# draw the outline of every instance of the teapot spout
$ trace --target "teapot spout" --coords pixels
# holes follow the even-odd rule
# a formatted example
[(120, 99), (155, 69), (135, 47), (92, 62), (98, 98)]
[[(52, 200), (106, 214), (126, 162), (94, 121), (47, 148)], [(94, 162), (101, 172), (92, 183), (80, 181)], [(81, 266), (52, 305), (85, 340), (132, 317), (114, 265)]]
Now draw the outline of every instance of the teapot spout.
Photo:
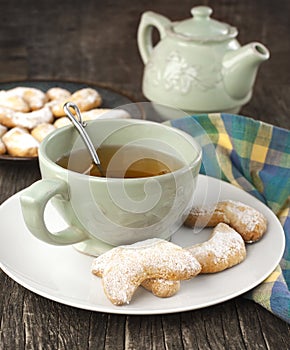
[(257, 42), (253, 42), (242, 47), (234, 51), (231, 51), (225, 54), (223, 61), (224, 81), (225, 88), (227, 92), (232, 98), (237, 99), (242, 99), (246, 97), (251, 93), (259, 66), (262, 62), (268, 60), (270, 56), (268, 49), (262, 44)]

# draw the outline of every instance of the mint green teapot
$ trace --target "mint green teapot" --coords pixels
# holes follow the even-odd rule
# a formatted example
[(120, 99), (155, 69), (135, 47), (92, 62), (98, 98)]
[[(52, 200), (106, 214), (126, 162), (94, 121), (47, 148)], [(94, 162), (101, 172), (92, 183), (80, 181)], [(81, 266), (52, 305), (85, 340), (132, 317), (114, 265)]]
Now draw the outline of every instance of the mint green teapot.
[[(158, 104), (180, 109), (188, 113), (220, 112), (237, 113), (243, 105), (247, 103), (251, 98), (256, 75), (259, 65), (270, 57), (268, 49), (260, 43), (254, 42), (241, 47), (236, 38), (238, 32), (236, 27), (211, 19), (212, 9), (205, 6), (193, 7), (191, 11), (193, 17), (179, 22), (172, 22), (165, 17), (150, 11), (146, 12), (142, 15), (138, 30), (138, 47), (145, 66), (142, 85), (143, 93), (149, 100)], [(155, 26), (160, 35), (160, 40), (153, 48), (152, 37), (152, 30)]]

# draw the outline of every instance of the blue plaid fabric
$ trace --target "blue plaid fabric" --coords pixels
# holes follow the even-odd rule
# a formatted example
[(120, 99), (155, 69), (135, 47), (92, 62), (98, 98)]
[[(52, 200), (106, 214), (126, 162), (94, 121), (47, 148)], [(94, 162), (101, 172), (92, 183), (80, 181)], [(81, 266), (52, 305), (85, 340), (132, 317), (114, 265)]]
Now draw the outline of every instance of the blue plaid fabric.
[(219, 178), (245, 190), (266, 204), (278, 217), (284, 229), (286, 241), (286, 248), (281, 262), (270, 276), (261, 284), (245, 295), (290, 324), (290, 295), (289, 291), (290, 277), (290, 131), (248, 118), (236, 115), (224, 114), (203, 114), (174, 120), (170, 122), (171, 125), (188, 133), (199, 140), (203, 150), (203, 162), (200, 173)]

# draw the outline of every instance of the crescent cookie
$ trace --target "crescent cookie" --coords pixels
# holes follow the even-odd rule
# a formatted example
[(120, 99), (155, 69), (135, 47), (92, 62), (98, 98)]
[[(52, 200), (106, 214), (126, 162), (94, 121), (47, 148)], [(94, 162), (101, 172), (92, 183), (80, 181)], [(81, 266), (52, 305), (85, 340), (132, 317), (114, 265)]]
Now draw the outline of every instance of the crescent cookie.
[[(150, 279), (144, 280), (141, 284), (144, 288), (150, 291), (155, 295), (159, 297), (169, 297), (175, 294), (180, 288), (180, 281), (172, 281), (166, 280), (159, 278), (157, 279), (153, 278)], [(113, 249), (98, 257), (98, 261), (93, 264), (92, 271), (95, 275), (99, 277), (103, 277), (104, 272), (106, 268), (111, 262), (119, 251), (117, 249)]]
[(34, 157), (38, 155), (39, 144), (27, 130), (19, 127), (15, 127), (6, 132), (2, 138), (2, 140), (6, 147), (8, 152), (11, 156), (24, 157)]
[(9, 93), (9, 91), (5, 91), (3, 90), (1, 91), (0, 92), (0, 106), (6, 107), (12, 109), (16, 111), (24, 112), (28, 112), (30, 111), (30, 107), (29, 106), (22, 97)]
[(229, 224), (233, 228), (241, 235), (245, 242), (250, 243), (258, 241), (264, 234), (267, 228), (267, 220), (264, 215), (257, 210), (239, 201), (228, 200), (217, 203), (215, 207), (209, 208), (192, 208), (184, 223), (187, 227), (193, 227), (196, 225), (202, 227), (206, 226), (211, 228), (221, 222)]
[(48, 106), (44, 106), (43, 108), (26, 113), (18, 112), (8, 108), (0, 106), (0, 123), (10, 128), (17, 127), (17, 126), (29, 129), (32, 129), (38, 125), (42, 123), (49, 123), (53, 121), (53, 116), (51, 111)]
[[(92, 273), (98, 276), (102, 276), (103, 285), (104, 291), (108, 298), (113, 304), (118, 305), (128, 304), (131, 300), (135, 291), (144, 281), (152, 278), (157, 279), (161, 278), (167, 280), (177, 281), (190, 279), (196, 276), (201, 270), (201, 266), (195, 257), (188, 251), (174, 244), (161, 239), (150, 239), (130, 245), (117, 247), (106, 253), (95, 259), (92, 265)], [(106, 254), (111, 256), (110, 261), (104, 269), (103, 259), (106, 259)]]
[(187, 248), (196, 258), (200, 263), (202, 268), (201, 273), (214, 273), (219, 272), (238, 264), (244, 260), (246, 256), (246, 250), (244, 241), (239, 233), (226, 224), (220, 222), (214, 229), (209, 240), (203, 243)]
[(45, 93), (39, 89), (30, 87), (21, 87), (21, 86), (9, 90), (6, 92), (11, 95), (17, 96), (23, 99), (29, 106), (31, 110), (34, 110), (41, 109), (47, 101), (47, 97)]
[(65, 116), (65, 113), (63, 109), (64, 104), (69, 101), (75, 103), (78, 107), (81, 112), (89, 110), (100, 106), (102, 102), (102, 99), (99, 93), (95, 90), (91, 88), (85, 88), (78, 90), (72, 94), (69, 98), (61, 100), (56, 104), (52, 104), (51, 109), (55, 117), (58, 117)]
[(39, 142), (40, 142), (49, 134), (56, 129), (52, 124), (48, 123), (42, 123), (37, 126), (31, 131), (31, 135)]
[(53, 87), (49, 89), (48, 89), (46, 93), (48, 100), (60, 100), (67, 99), (71, 96), (71, 92), (63, 88), (59, 87)]

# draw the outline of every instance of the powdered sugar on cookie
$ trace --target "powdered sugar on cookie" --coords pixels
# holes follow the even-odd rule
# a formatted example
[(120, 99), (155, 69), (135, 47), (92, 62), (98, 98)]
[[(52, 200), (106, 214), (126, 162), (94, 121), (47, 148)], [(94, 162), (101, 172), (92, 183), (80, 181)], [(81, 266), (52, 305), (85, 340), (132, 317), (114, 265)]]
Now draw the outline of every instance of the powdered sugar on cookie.
[(45, 93), (39, 89), (31, 87), (26, 87), (21, 86), (8, 90), (8, 93), (11, 95), (17, 96), (23, 99), (29, 106), (30, 110), (37, 110), (42, 108), (47, 101), (47, 97)]
[(33, 157), (37, 156), (39, 144), (30, 134), (27, 130), (19, 127), (11, 128), (7, 133), (5, 133), (2, 139), (6, 147), (10, 154), (14, 156), (29, 157)]
[(246, 256), (246, 251), (245, 244), (241, 236), (236, 231), (226, 224), (220, 223), (215, 228), (210, 239), (203, 243), (187, 248), (197, 259), (200, 263), (202, 267), (201, 273), (212, 273), (219, 272), (225, 269), (233, 266), (243, 261)]
[[(178, 281), (192, 278), (200, 272), (201, 268), (200, 264), (191, 253), (172, 243), (158, 239), (151, 239), (127, 246), (119, 246), (95, 259), (92, 266), (92, 271), (95, 275), (103, 277), (103, 285), (105, 293), (111, 302), (116, 305), (122, 305), (130, 302), (135, 291), (142, 282), (149, 279), (157, 279), (159, 278), (174, 281)], [(106, 254), (110, 257), (108, 263)], [(105, 260), (107, 265), (104, 267)]]
[(215, 207), (204, 210), (203, 208), (193, 208), (189, 214), (185, 221), (185, 226), (194, 227), (195, 225), (213, 227), (220, 223), (227, 223), (237, 231), (243, 238), (245, 242), (249, 243), (257, 241), (261, 238), (266, 231), (267, 227), (267, 220), (264, 215), (257, 210), (241, 202), (232, 200), (227, 200), (217, 203)]

